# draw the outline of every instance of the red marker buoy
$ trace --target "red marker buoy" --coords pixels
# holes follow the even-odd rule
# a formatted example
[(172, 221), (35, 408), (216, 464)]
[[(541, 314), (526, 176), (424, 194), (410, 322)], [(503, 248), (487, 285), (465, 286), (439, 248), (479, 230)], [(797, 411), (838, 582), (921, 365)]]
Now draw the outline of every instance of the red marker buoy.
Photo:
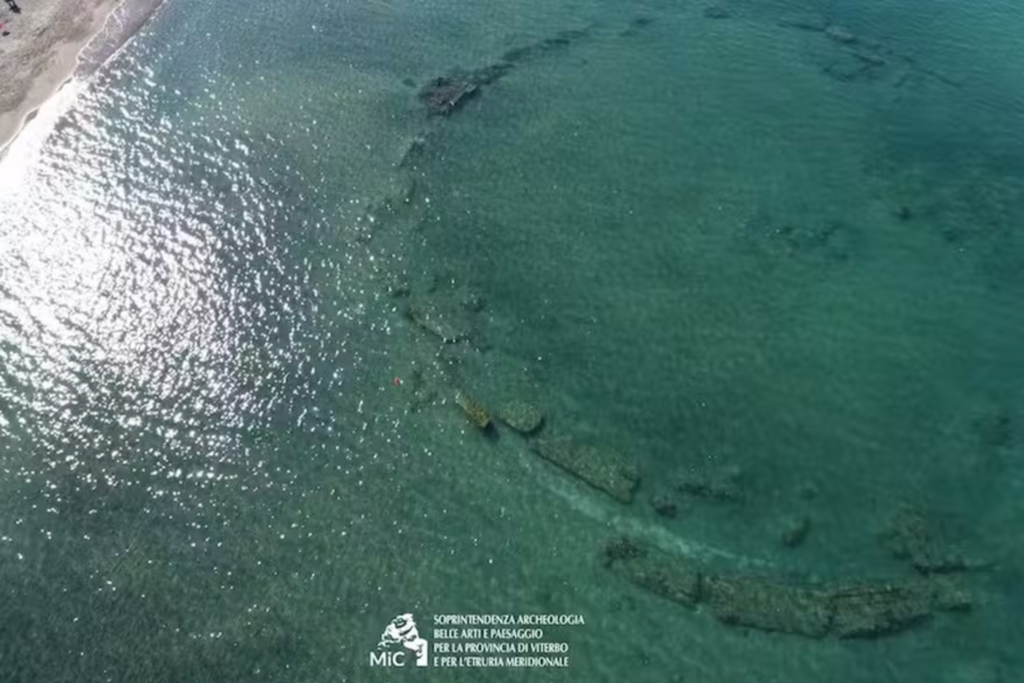
[(402, 382), (401, 378), (396, 376), (393, 381), (394, 385), (397, 386), (401, 386)]

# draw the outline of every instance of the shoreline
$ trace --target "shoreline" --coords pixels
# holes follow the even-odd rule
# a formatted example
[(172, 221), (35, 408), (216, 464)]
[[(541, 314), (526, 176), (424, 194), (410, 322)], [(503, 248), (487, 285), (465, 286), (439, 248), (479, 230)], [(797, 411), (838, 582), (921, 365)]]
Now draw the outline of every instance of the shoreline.
[(150, 18), (163, 0), (34, 0), (31, 5), (23, 7), (20, 15), (5, 11), (2, 19), (11, 33), (0, 41), (0, 157), (42, 107), (73, 79), (84, 72), (92, 72), (119, 50)]

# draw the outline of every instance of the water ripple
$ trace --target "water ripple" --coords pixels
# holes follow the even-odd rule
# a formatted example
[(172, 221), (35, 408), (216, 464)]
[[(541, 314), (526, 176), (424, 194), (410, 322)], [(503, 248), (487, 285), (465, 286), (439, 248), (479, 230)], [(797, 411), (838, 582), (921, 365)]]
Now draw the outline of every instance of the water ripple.
[[(17, 195), (9, 200), (0, 227), (0, 360), (0, 431), (12, 446), (0, 459), (5, 468), (75, 486), (142, 486), (157, 498), (234, 479), (251, 466), (244, 441), (298, 396), (310, 393), (316, 368), (297, 352), (317, 311), (307, 278), (289, 265), (285, 255), (298, 235), (288, 227), (320, 220), (308, 206), (299, 207), (293, 188), (305, 182), (279, 161), (281, 150), (263, 140), (259, 145), (224, 126), (194, 125), (196, 114), (220, 116), (215, 97), (197, 107), (181, 107), (180, 98), (150, 78), (147, 69), (135, 61), (104, 77), (120, 79), (135, 76), (134, 87), (91, 90), (64, 116), (42, 154), (20, 169)], [(99, 110), (119, 112), (105, 120)]]

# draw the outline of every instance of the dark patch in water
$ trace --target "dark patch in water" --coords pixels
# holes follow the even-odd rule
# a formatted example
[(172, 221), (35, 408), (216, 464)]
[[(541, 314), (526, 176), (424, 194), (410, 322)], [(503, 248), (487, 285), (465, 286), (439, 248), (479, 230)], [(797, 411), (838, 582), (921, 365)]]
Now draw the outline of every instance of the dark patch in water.
[(419, 97), (424, 103), (430, 115), (447, 115), (461, 107), (472, 97), (477, 94), (478, 86), (467, 78), (456, 75), (434, 78), (424, 86), (419, 93)]
[(528, 45), (510, 49), (502, 55), (502, 60), (506, 62), (522, 62), (530, 59), (544, 56), (548, 52), (568, 47), (574, 42), (586, 36), (588, 31), (580, 29), (561, 30), (553, 36)]
[(841, 82), (859, 82), (877, 80), (884, 75), (885, 60), (870, 53), (865, 53), (852, 50), (844, 50), (837, 58), (822, 69), (823, 73)]
[(705, 8), (703, 12), (703, 17), (710, 19), (727, 19), (732, 17), (731, 12), (721, 5), (710, 5)]
[(892, 80), (893, 87), (918, 89), (931, 80), (952, 87), (962, 87), (962, 83), (957, 79), (922, 64), (915, 57), (889, 45), (868, 37), (858, 35), (843, 27), (833, 23), (829, 18), (817, 15), (798, 15), (781, 19), (776, 24), (784, 28), (791, 28), (821, 33), (823, 37), (835, 44), (839, 51), (836, 57), (822, 67), (822, 73), (842, 82), (862, 82), (874, 80), (887, 76), (891, 65), (899, 66), (902, 72)]
[(646, 16), (638, 16), (631, 20), (627, 28), (619, 32), (619, 37), (626, 37), (639, 35), (640, 31), (646, 28), (652, 24), (654, 20), (653, 18)]
[(502, 59), (509, 62), (517, 62), (522, 61), (528, 58), (533, 54), (534, 48), (533, 46), (524, 46), (522, 47), (514, 48), (506, 52), (502, 55)]
[(1013, 439), (1013, 424), (1010, 416), (1004, 410), (997, 410), (985, 414), (974, 419), (971, 424), (971, 429), (982, 446), (992, 448), (1001, 448), (1010, 444)]
[(555, 50), (568, 47), (574, 41), (588, 35), (586, 30), (571, 29), (560, 31), (553, 36), (539, 41), (533, 44), (512, 49), (504, 53), (500, 61), (473, 70), (455, 69), (447, 75), (434, 78), (427, 82), (420, 90), (418, 96), (427, 108), (428, 114), (446, 116), (459, 109), (470, 99), (479, 94), (481, 87), (493, 84), (502, 78), (515, 68), (516, 63), (547, 54)]
[(860, 252), (863, 239), (863, 231), (852, 225), (840, 220), (831, 220), (824, 223), (801, 224), (788, 221), (777, 221), (766, 214), (759, 214), (747, 222), (745, 227), (746, 239), (753, 241), (759, 251), (781, 257), (811, 259), (832, 263), (843, 263), (853, 260)]

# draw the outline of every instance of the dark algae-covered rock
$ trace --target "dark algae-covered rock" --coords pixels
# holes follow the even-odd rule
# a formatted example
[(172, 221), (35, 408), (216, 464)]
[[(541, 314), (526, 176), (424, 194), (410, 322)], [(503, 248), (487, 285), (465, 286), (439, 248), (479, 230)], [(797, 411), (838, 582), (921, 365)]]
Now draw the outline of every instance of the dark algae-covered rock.
[(620, 561), (633, 559), (642, 556), (646, 554), (647, 550), (633, 539), (627, 536), (622, 536), (611, 539), (607, 542), (603, 549), (603, 556), (604, 564), (609, 567)]
[(461, 106), (471, 97), (476, 94), (478, 86), (464, 77), (455, 76), (437, 77), (430, 81), (420, 90), (419, 97), (424, 103), (430, 115), (447, 115)]
[(708, 572), (689, 559), (668, 554), (628, 537), (620, 537), (606, 545), (603, 552), (604, 564), (615, 573), (660, 596), (689, 607), (704, 604), (718, 620), (727, 624), (818, 639), (830, 636), (841, 638), (874, 638), (892, 634), (925, 622), (941, 611), (963, 611), (971, 608), (972, 599), (965, 587), (945, 576), (940, 579), (881, 580), (871, 579), (824, 582), (784, 581), (770, 577)]
[(419, 93), (419, 97), (426, 107), (429, 115), (447, 116), (461, 107), (471, 98), (478, 94), (481, 87), (492, 84), (504, 76), (515, 66), (505, 61), (484, 66), (469, 72), (457, 70), (448, 75), (434, 78), (422, 87)]
[(442, 342), (446, 344), (454, 344), (469, 337), (467, 332), (460, 328), (447, 316), (432, 306), (419, 303), (410, 303), (405, 310), (407, 318), (417, 327), (423, 331), (438, 338)]
[(619, 453), (607, 448), (577, 442), (571, 439), (561, 438), (557, 439), (543, 439), (535, 443), (534, 449), (537, 454), (596, 488), (625, 503), (631, 502), (640, 477), (637, 468)]
[(518, 399), (514, 399), (505, 402), (499, 406), (498, 417), (506, 424), (515, 431), (525, 435), (530, 435), (540, 430), (544, 420), (543, 413), (534, 405)]
[(539, 57), (555, 50), (570, 46), (573, 42), (587, 35), (587, 31), (582, 29), (569, 29), (560, 31), (554, 35), (531, 44), (510, 49), (503, 54), (501, 60), (471, 70), (455, 69), (446, 75), (433, 78), (423, 85), (418, 96), (431, 116), (447, 116), (459, 109), (472, 98), (480, 93), (482, 87), (490, 85), (507, 75), (520, 62)]
[(865, 637), (876, 637), (898, 632), (931, 617), (934, 610), (931, 592), (922, 583), (877, 582), (835, 587), (828, 592), (828, 600), (833, 616), (832, 629), (837, 636), (842, 638)]
[(455, 395), (455, 402), (474, 426), (481, 430), (487, 430), (491, 425), (492, 421), (489, 412), (472, 396), (464, 391), (459, 390)]
[(674, 557), (660, 551), (642, 546), (626, 536), (609, 542), (604, 548), (604, 560), (607, 567), (632, 582), (662, 597), (689, 607), (695, 606), (701, 597), (701, 576), (692, 563), (682, 558)]
[(705, 579), (705, 592), (708, 603), (716, 617), (725, 623), (745, 626), (767, 631), (777, 631), (817, 638), (825, 637), (829, 630), (831, 618), (828, 602), (820, 590), (812, 588), (784, 584), (756, 577), (738, 577), (710, 576)]
[(883, 538), (895, 558), (908, 560), (916, 570), (923, 574), (945, 573), (965, 570), (969, 568), (969, 563), (963, 554), (948, 543), (939, 529), (919, 512), (910, 508), (903, 508), (892, 517), (887, 528), (883, 533)]

